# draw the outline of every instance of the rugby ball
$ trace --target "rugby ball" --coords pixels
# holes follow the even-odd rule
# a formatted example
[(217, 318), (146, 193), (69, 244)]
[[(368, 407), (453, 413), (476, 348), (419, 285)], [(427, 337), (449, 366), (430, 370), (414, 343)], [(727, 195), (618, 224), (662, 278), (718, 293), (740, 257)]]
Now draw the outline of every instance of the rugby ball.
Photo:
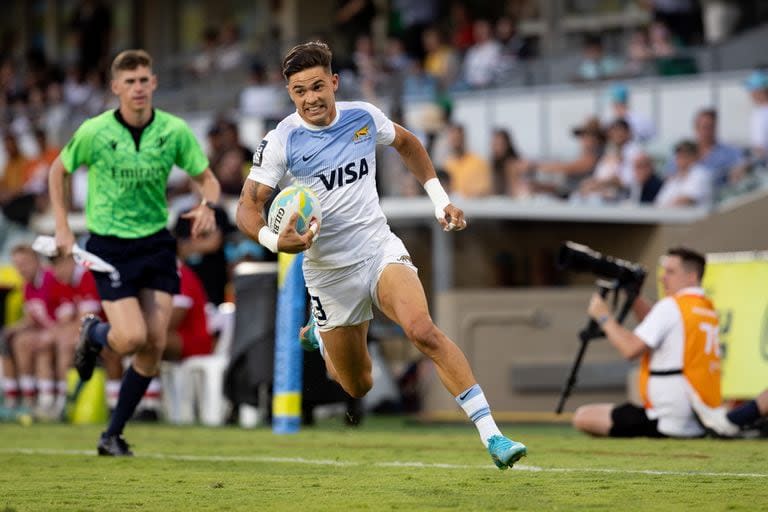
[(270, 207), (267, 221), (270, 229), (274, 234), (279, 234), (285, 229), (294, 213), (298, 214), (296, 229), (300, 234), (304, 234), (314, 218), (319, 225), (322, 219), (322, 214), (319, 200), (314, 192), (309, 188), (300, 184), (294, 184), (282, 190), (274, 199)]

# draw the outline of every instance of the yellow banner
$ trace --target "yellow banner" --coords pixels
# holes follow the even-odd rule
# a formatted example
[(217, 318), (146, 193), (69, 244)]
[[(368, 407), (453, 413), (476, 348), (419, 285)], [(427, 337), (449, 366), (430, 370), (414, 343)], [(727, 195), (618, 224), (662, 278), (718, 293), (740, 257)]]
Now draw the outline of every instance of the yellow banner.
[(719, 316), (722, 363), (722, 393), (724, 398), (731, 399), (753, 398), (768, 387), (768, 262), (762, 253), (737, 253), (733, 254), (709, 254), (703, 285), (706, 293), (713, 301)]

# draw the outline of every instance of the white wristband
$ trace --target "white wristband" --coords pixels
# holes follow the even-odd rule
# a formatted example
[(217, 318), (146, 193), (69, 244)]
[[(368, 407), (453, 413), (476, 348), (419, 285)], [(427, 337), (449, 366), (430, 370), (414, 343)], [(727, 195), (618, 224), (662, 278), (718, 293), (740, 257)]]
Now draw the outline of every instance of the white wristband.
[(435, 208), (435, 217), (439, 220), (444, 219), (445, 215), (444, 208), (450, 204), (451, 202), (447, 194), (441, 184), (438, 178), (433, 178), (426, 181), (423, 186)]
[(274, 253), (278, 253), (278, 243), (279, 235), (274, 233), (270, 230), (268, 226), (263, 226), (258, 233), (258, 240), (260, 244)]

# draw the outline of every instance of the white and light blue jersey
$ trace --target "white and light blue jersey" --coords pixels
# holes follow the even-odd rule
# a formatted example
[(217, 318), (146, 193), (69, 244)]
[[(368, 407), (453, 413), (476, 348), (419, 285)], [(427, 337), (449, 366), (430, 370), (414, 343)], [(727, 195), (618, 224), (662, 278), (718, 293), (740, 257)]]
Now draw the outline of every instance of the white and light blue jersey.
[(305, 267), (316, 269), (340, 268), (362, 261), (372, 256), (390, 231), (380, 206), (376, 186), (376, 163), (375, 152), (377, 144), (391, 145), (395, 137), (394, 124), (376, 107), (366, 102), (337, 102), (337, 116), (328, 126), (320, 127), (308, 124), (296, 113), (289, 115), (264, 137), (254, 155), (253, 164), (248, 178), (273, 188), (288, 174), (289, 178), (310, 188), (319, 196), (323, 218), (317, 239), (305, 254)]

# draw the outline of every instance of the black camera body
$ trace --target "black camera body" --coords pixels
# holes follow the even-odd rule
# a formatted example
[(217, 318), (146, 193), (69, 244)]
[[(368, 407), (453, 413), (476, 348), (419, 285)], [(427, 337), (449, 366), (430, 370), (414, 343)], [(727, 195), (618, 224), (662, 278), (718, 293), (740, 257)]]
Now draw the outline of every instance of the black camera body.
[(580, 272), (589, 272), (601, 278), (615, 280), (618, 288), (640, 288), (647, 274), (646, 270), (639, 264), (610, 256), (606, 256), (585, 245), (569, 241), (561, 246), (558, 255), (558, 264), (559, 268)]

